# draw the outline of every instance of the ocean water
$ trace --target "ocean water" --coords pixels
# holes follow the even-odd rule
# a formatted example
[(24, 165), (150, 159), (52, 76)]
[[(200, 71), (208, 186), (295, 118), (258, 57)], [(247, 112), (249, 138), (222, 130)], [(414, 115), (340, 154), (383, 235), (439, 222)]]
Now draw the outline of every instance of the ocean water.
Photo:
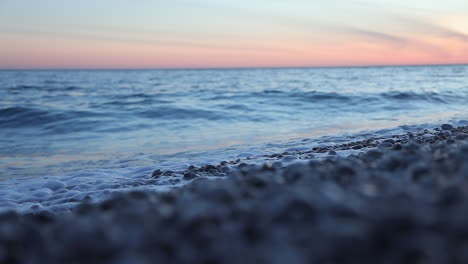
[(191, 164), (202, 164), (230, 159), (242, 158), (289, 149), (306, 149), (315, 144), (344, 142), (371, 135), (386, 134), (427, 127), (447, 122), (464, 122), (468, 117), (468, 66), (451, 66), (267, 69), (179, 70), (108, 70), (0, 71), (0, 190), (14, 190), (0, 196), (0, 206), (15, 206), (27, 192), (38, 198), (22, 200), (22, 204), (38, 208), (45, 205), (44, 200), (65, 182), (74, 181), (79, 188), (71, 188), (81, 197), (95, 189), (117, 189), (123, 186), (137, 186), (133, 183), (157, 168), (183, 169)]

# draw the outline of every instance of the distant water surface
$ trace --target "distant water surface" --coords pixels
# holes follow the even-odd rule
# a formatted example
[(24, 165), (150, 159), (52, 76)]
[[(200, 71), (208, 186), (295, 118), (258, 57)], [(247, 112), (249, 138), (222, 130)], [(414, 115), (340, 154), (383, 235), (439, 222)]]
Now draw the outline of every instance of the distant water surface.
[(227, 157), (253, 148), (261, 151), (296, 138), (316, 138), (328, 135), (340, 135), (351, 132), (370, 131), (414, 125), (467, 119), (468, 99), (468, 66), (422, 66), (416, 67), (316, 68), (306, 69), (162, 70), (141, 70), (89, 71), (73, 70), (51, 71), (0, 71), (0, 179), (30, 176), (45, 176), (65, 174), (76, 170), (154, 166), (168, 160), (183, 164), (191, 159), (202, 159), (210, 153), (214, 156), (223, 154)]

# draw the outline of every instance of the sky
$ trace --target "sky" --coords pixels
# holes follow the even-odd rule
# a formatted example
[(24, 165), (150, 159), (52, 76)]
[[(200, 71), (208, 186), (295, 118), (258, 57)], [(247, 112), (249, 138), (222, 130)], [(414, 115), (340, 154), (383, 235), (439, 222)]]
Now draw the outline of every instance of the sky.
[(197, 68), (264, 67), (317, 67), (340, 66), (447, 64), (459, 64), (468, 63), (468, 0), (328, 0), (324, 1), (300, 0), (89, 0), (0, 0), (0, 68), (32, 68), (37, 69), (66, 68)]

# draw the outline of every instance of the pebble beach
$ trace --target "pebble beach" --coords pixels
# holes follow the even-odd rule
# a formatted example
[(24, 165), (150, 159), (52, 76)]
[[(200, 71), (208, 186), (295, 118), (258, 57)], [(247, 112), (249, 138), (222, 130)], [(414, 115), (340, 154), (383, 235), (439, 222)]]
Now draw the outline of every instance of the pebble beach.
[(293, 1), (239, 0), (122, 1), (0, 0), (0, 264), (441, 264), (468, 264), (468, 1), (370, 1)]
[[(166, 192), (144, 191), (131, 191), (117, 194), (103, 202), (82, 201), (69, 211), (57, 212), (45, 210), (26, 213), (11, 211), (0, 213), (0, 263), (467, 263), (468, 224), (468, 127), (445, 124), (440, 127), (421, 131), (328, 146), (313, 146), (308, 150), (273, 154), (268, 157), (272, 162), (261, 164), (251, 164), (234, 160), (201, 167), (191, 166), (182, 172), (156, 170), (146, 177), (156, 179), (166, 177), (180, 172), (190, 183)], [(284, 157), (297, 161), (284, 164)], [(307, 159), (315, 155), (322, 155), (322, 159)], [(341, 154), (350, 150), (355, 151), (348, 155)]]

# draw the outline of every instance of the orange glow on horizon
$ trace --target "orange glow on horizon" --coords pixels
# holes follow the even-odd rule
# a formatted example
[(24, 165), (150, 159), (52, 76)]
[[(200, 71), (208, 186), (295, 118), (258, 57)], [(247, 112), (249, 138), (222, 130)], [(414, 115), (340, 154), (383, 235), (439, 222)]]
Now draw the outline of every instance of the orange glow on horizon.
[[(13, 36), (1, 39), (0, 68), (210, 68), (265, 67), (321, 67), (344, 66), (393, 65), (443, 64), (462, 64), (468, 62), (468, 49), (466, 43), (460, 40), (429, 37), (414, 38), (403, 45), (397, 46), (393, 43), (352, 39), (337, 44), (329, 41), (319, 41), (313, 42), (301, 41), (293, 42), (285, 40), (266, 43), (261, 40), (253, 40), (236, 43), (220, 43), (213, 47), (207, 46), (185, 46), (153, 45), (149, 43), (125, 42), (117, 42), (98, 40), (74, 40), (63, 38), (55, 38), (20, 36)], [(249, 48), (253, 46), (265, 48)]]

